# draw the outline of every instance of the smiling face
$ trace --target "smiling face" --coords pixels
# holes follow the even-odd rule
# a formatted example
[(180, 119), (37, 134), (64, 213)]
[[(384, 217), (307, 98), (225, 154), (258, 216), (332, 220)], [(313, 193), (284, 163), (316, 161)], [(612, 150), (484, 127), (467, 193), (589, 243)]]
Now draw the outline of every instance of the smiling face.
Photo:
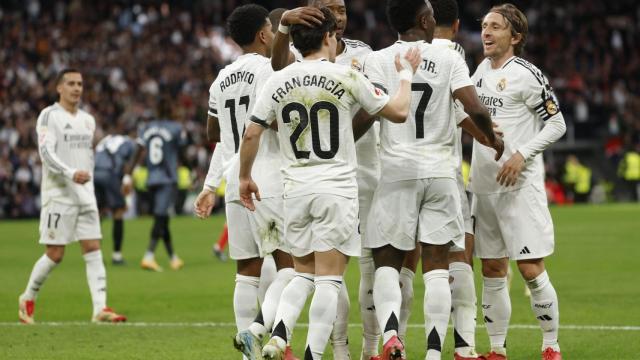
[(68, 104), (74, 107), (78, 106), (82, 95), (83, 89), (83, 84), (82, 75), (77, 72), (70, 72), (65, 74), (57, 85), (56, 89), (60, 97), (60, 102)]
[(495, 12), (490, 12), (484, 17), (482, 24), (482, 31), (481, 35), (485, 57), (489, 58), (494, 62), (500, 62), (509, 58), (514, 55), (516, 46), (522, 47), (522, 44), (518, 45), (524, 40), (522, 34), (517, 33), (513, 30), (512, 25), (503, 15)]
[(336, 31), (336, 39), (341, 40), (347, 25), (347, 17), (346, 8), (344, 0), (315, 0), (315, 5), (319, 7), (327, 7), (332, 12), (336, 19), (337, 28)]

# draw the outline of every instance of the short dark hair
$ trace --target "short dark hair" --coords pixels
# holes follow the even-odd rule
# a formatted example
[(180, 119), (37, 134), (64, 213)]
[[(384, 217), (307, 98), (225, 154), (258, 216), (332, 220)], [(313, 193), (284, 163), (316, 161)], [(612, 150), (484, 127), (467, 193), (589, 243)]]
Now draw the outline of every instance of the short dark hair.
[(269, 16), (269, 12), (262, 6), (254, 4), (248, 4), (236, 8), (230, 15), (227, 21), (227, 29), (232, 39), (240, 46), (245, 46), (253, 43), (256, 35), (265, 24), (266, 20)]
[(430, 0), (434, 13), (434, 17), (436, 21), (436, 26), (452, 26), (459, 17), (458, 13), (459, 13), (457, 0)]
[(322, 47), (322, 42), (326, 33), (332, 34), (335, 33), (337, 26), (336, 20), (332, 12), (328, 8), (324, 7), (320, 9), (324, 16), (323, 24), (311, 27), (305, 25), (295, 24), (290, 27), (290, 32), (294, 45), (303, 56), (306, 56), (318, 50)]
[(402, 34), (406, 32), (410, 29), (416, 26), (417, 15), (419, 14), (421, 9), (426, 5), (425, 0), (388, 0), (386, 11), (388, 20), (392, 28), (394, 28), (398, 33)]
[(55, 83), (58, 85), (62, 82), (65, 75), (69, 73), (81, 73), (80, 71), (74, 68), (66, 68), (62, 70), (56, 75)]
[(510, 3), (500, 4), (489, 9), (489, 13), (494, 12), (502, 15), (505, 19), (511, 31), (512, 36), (519, 34), (521, 35), (521, 39), (518, 43), (514, 45), (514, 54), (519, 57), (522, 53), (527, 40), (528, 32), (528, 22), (526, 16), (514, 5)]

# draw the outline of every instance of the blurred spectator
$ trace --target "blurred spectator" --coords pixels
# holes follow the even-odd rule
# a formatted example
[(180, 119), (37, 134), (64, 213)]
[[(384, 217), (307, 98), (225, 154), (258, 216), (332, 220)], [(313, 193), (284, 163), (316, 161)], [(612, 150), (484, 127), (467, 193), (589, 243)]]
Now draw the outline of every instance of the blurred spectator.
[(588, 167), (582, 164), (575, 155), (569, 155), (565, 163), (565, 173), (563, 178), (568, 199), (570, 202), (583, 203), (588, 202), (592, 184), (592, 170)]
[(627, 152), (625, 154), (620, 164), (618, 171), (619, 176), (623, 179), (627, 186), (627, 190), (633, 201), (639, 201), (640, 197), (640, 143), (635, 149), (631, 149)]

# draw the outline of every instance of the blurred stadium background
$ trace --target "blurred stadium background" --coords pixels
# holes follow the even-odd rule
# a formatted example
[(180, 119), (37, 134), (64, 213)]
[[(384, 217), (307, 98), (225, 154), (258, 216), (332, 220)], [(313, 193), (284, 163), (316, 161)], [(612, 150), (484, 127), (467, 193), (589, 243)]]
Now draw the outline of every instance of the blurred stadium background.
[[(97, 140), (109, 132), (121, 132), (146, 117), (154, 117), (155, 102), (166, 94), (173, 100), (174, 118), (184, 123), (189, 132), (189, 143), (182, 160), (181, 189), (194, 191), (201, 188), (213, 144), (206, 142), (205, 129), (208, 88), (219, 70), (239, 55), (239, 50), (225, 34), (224, 21), (233, 8), (248, 1), (218, 0), (198, 1), (67, 1), (3, 0), (0, 10), (0, 65), (0, 219), (38, 216), (41, 168), (36, 149), (35, 123), (39, 111), (57, 99), (53, 82), (56, 72), (69, 65), (83, 70), (85, 83), (84, 106), (98, 121)], [(524, 10), (530, 23), (530, 36), (524, 56), (546, 73), (559, 98), (568, 129), (564, 138), (545, 153), (550, 201), (554, 203), (581, 201), (598, 202), (638, 200), (640, 173), (640, 7), (635, 0), (588, 0), (559, 2), (513, 1)], [(348, 37), (362, 40), (377, 50), (396, 40), (385, 19), (383, 0), (348, 0)], [(466, 51), (471, 72), (482, 59), (478, 20), (495, 1), (464, 1), (460, 2), (461, 32), (458, 39)], [(269, 8), (298, 6), (305, 1), (256, 1)], [(143, 178), (138, 178), (138, 191), (144, 191)], [(465, 138), (466, 150), (470, 149), (470, 138)], [(144, 178), (144, 168), (137, 175)]]

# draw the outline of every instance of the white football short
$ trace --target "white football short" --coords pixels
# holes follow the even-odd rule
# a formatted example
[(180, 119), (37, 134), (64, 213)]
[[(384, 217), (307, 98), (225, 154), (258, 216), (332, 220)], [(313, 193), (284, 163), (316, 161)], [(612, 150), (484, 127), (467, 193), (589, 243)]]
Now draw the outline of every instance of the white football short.
[(388, 183), (380, 183), (375, 193), (368, 221), (367, 234), (364, 240), (364, 248), (377, 248), (387, 245), (406, 251), (414, 249), (417, 241), (428, 244), (437, 245), (449, 244), (464, 250), (464, 227), (460, 204), (460, 196), (455, 179), (449, 178), (429, 178), (427, 179), (407, 180)]
[(543, 258), (553, 253), (554, 247), (554, 234), (553, 225), (547, 202), (546, 193), (542, 184), (531, 184), (519, 189), (508, 192), (489, 194), (474, 194), (472, 204), (472, 214), (475, 219), (475, 255), (482, 259), (490, 259), (508, 257), (513, 260), (519, 260)]
[(282, 215), (282, 199), (278, 198), (268, 198), (261, 201), (255, 201), (256, 211), (252, 212), (244, 207), (240, 201), (231, 201), (226, 204), (226, 214), (229, 237), (229, 253), (231, 258), (235, 260), (240, 260), (253, 258), (264, 257), (269, 254), (278, 249), (288, 252), (284, 246), (283, 220)]
[(463, 178), (462, 174), (459, 170), (456, 176), (456, 180), (458, 187), (461, 203), (461, 209), (464, 222), (465, 233), (473, 235), (474, 234), (473, 223), (471, 216), (470, 205), (469, 197), (466, 192)]
[(63, 204), (55, 202), (48, 202), (41, 210), (39, 230), (40, 234), (39, 243), (47, 245), (67, 245), (73, 242), (81, 240), (93, 240), (102, 238), (98, 208), (96, 204), (88, 205), (75, 205)]
[[(366, 231), (368, 215), (370, 211), (373, 198), (377, 184), (377, 180), (372, 172), (366, 176), (357, 177), (358, 187), (359, 218), (359, 231), (362, 235)], [(365, 169), (360, 172), (364, 173)]]
[(302, 257), (314, 252), (323, 252), (335, 249), (349, 256), (359, 256), (361, 251), (360, 237), (358, 235), (358, 199), (329, 194), (314, 194), (284, 199), (284, 216), (286, 244), (291, 250), (291, 254), (296, 257)]

